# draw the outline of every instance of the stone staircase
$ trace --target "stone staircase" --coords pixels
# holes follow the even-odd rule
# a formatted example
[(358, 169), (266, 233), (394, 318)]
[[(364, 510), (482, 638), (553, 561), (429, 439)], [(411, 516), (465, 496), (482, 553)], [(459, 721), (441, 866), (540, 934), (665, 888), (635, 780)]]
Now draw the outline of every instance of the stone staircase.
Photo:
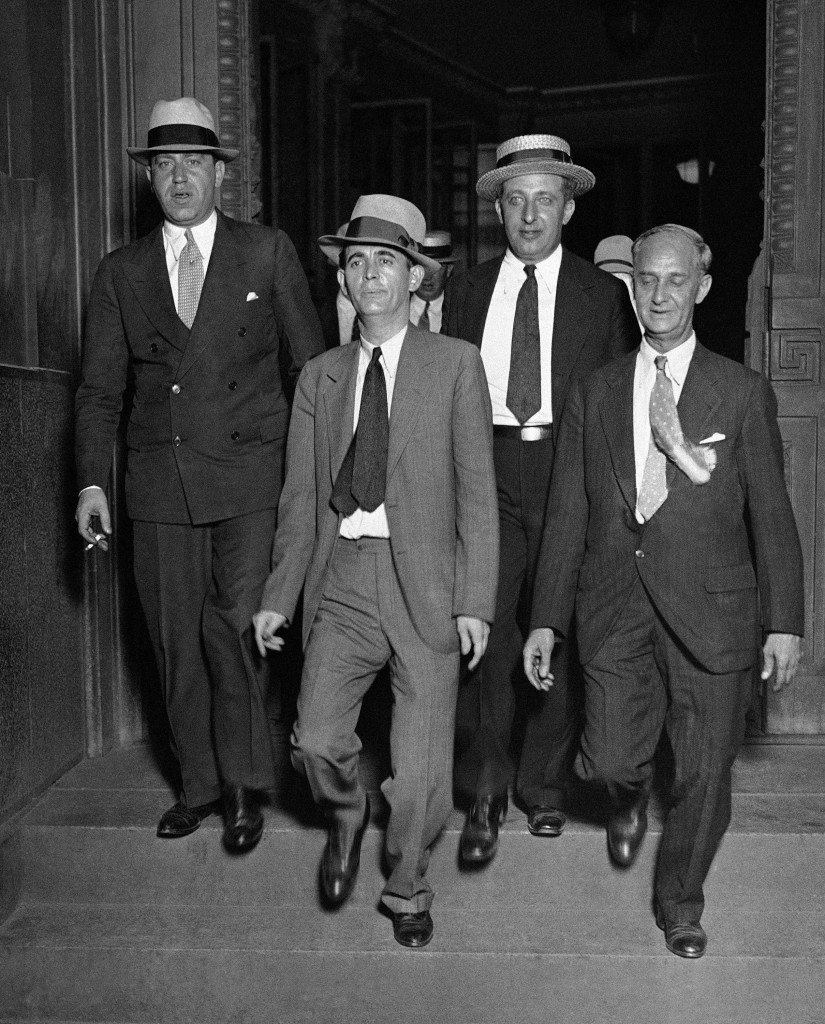
[[(379, 911), (381, 819), (367, 830), (359, 880), (352, 901), (336, 913), (324, 913), (317, 901), (317, 868), (325, 833), (301, 799), (285, 764), (283, 797), (267, 811), (267, 829), (259, 847), (245, 858), (232, 858), (221, 849), (219, 821), (209, 818), (197, 833), (178, 842), (159, 841), (154, 835), (157, 818), (170, 801), (168, 789), (145, 746), (80, 764), (49, 791), (23, 822), (24, 883), (20, 904), (0, 930), (0, 1021), (240, 1024), (303, 1022), (434, 1022), (448, 1024), (647, 1024), (690, 1021), (709, 1024), (823, 1024), (825, 1010), (825, 746), (747, 746), (737, 764), (733, 823), (707, 884), (709, 949), (705, 958), (691, 963), (669, 955), (650, 912), (650, 884), (658, 830), (655, 820), (636, 866), (622, 873), (607, 862), (603, 828), (575, 818), (560, 839), (530, 837), (522, 813), (511, 808), (496, 861), (481, 873), (460, 872), (455, 857), (462, 818), (457, 812), (432, 858), (435, 935), (427, 949), (408, 952), (393, 941), (390, 921)], [(371, 790), (376, 788), (381, 773), (375, 762), (364, 764)]]

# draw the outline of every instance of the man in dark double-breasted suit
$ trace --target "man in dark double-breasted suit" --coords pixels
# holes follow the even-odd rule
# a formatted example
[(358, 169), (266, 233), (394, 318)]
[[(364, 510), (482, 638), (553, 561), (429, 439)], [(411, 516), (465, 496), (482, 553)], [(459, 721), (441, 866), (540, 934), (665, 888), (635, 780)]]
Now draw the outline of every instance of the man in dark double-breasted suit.
[(194, 831), (223, 795), (226, 846), (237, 853), (253, 848), (263, 829), (257, 792), (274, 784), (262, 690), (248, 628), (269, 567), (289, 415), (278, 362), (283, 343), (297, 367), (323, 349), (320, 326), (293, 246), (283, 232), (231, 220), (215, 210), (215, 192), (235, 151), (220, 146), (209, 110), (193, 98), (159, 102), (152, 111), (147, 148), (128, 150), (144, 166), (164, 213), (164, 223), (147, 236), (103, 258), (90, 294), (84, 342), (82, 381), (76, 399), (76, 457), (80, 494), (76, 516), (82, 538), (105, 549), (112, 526), (105, 491), (124, 393), (131, 380), (133, 391), (127, 431), (126, 501), (134, 529), (134, 572), (155, 653), (181, 776), (181, 798), (159, 821), (158, 836), (174, 839)]
[(505, 817), (513, 767), (510, 754), (517, 708), (527, 718), (515, 782), (532, 835), (555, 836), (562, 832), (569, 764), (577, 728), (576, 692), (568, 683), (570, 648), (562, 649), (555, 665), (556, 683), (550, 694), (531, 694), (521, 673), (521, 651), (527, 628), (535, 562), (538, 553), (559, 422), (569, 391), (579, 377), (638, 344), (639, 333), (627, 291), (619, 281), (561, 247), (562, 229), (574, 214), (575, 198), (594, 187), (592, 172), (572, 162), (567, 141), (551, 135), (528, 135), (508, 140), (497, 150), (497, 166), (482, 176), (476, 186), (481, 198), (494, 202), (509, 245), (504, 255), (450, 278), (445, 296), (444, 333), (466, 339), (480, 349), (493, 408), (495, 469), (499, 503), (500, 549), (499, 585), (495, 617), (485, 658), (479, 669), (462, 683), (457, 716), (456, 789), (472, 806), (459, 844), (463, 861), (476, 866), (489, 862), (497, 850), (499, 822)]
[(562, 425), (533, 600), (532, 630), (524, 650), (524, 672), (538, 689), (552, 685), (550, 658), (558, 636), (567, 636), (575, 601), (576, 632), (585, 682), (585, 724), (576, 769), (585, 781), (605, 784), (613, 805), (607, 828), (609, 853), (618, 866), (631, 866), (644, 836), (653, 755), (664, 725), (674, 754), (675, 777), (667, 808), (655, 876), (656, 915), (671, 953), (693, 959), (705, 953), (706, 937), (700, 923), (704, 902), (703, 883), (731, 816), (731, 766), (742, 741), (752, 686), (752, 668), (763, 643), (762, 679), (775, 675), (775, 690), (791, 680), (796, 668), (803, 625), (802, 554), (784, 479), (782, 447), (773, 392), (764, 376), (702, 348), (692, 329), (693, 310), (710, 288), (710, 250), (694, 230), (666, 224), (642, 235), (634, 245), (634, 291), (645, 334), (639, 350), (593, 372), (571, 395)]

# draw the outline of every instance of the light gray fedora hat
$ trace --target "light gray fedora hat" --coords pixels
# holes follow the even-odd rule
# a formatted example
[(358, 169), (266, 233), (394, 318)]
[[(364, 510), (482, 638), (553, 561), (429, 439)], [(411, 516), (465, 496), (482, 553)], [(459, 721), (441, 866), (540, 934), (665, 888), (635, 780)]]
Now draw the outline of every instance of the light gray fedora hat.
[(494, 201), (499, 198), (504, 181), (517, 176), (531, 174), (555, 174), (571, 181), (573, 197), (584, 194), (595, 185), (595, 177), (591, 171), (572, 162), (569, 143), (561, 137), (543, 134), (533, 134), (511, 138), (500, 145), (496, 152), (496, 167), (482, 175), (476, 186), (477, 194), (483, 199)]
[(420, 251), (426, 235), (426, 224), (424, 216), (414, 204), (396, 196), (381, 194), (372, 194), (359, 197), (352, 212), (350, 220), (340, 228), (338, 234), (321, 236), (318, 240), (319, 247), (331, 261), (337, 262), (341, 251), (345, 247), (359, 242), (365, 245), (379, 245), (403, 252), (412, 260), (430, 271), (438, 270), (440, 263)]
[(457, 258), (453, 256), (451, 234), (443, 230), (433, 230), (426, 233), (421, 249), (422, 253), (436, 260), (442, 265), (451, 264), (457, 262)]
[(221, 146), (210, 109), (193, 97), (183, 97), (174, 100), (160, 100), (155, 103), (150, 117), (146, 147), (127, 147), (127, 154), (138, 163), (149, 165), (153, 154), (163, 152), (209, 152), (218, 160), (229, 162), (239, 155), (238, 149)]

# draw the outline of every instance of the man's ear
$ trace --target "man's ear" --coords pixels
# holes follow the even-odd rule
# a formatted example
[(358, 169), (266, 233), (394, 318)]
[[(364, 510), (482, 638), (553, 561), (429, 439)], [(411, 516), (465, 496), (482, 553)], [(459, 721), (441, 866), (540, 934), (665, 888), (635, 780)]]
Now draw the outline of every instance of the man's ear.
[(565, 202), (564, 212), (562, 221), (563, 225), (567, 224), (571, 218), (575, 210), (575, 200), (571, 198)]
[(215, 184), (216, 188), (220, 188), (225, 175), (225, 162), (222, 160), (215, 160)]
[(503, 219), (501, 205), (501, 199), (497, 198), (495, 201), (495, 208), (499, 221), (499, 222), (503, 224)]
[(409, 284), (409, 291), (412, 293), (416, 292), (420, 286), (425, 276), (424, 268), (418, 264), (413, 264), (410, 269)]
[(152, 184), (152, 176), (151, 163), (145, 166), (145, 172), (150, 185)]
[(345, 273), (340, 267), (337, 271), (337, 278), (340, 288), (348, 298), (350, 298), (346, 282)]
[(699, 285), (695, 302), (698, 304), (702, 302), (707, 295), (711, 287), (712, 281), (712, 276), (709, 274), (704, 274)]

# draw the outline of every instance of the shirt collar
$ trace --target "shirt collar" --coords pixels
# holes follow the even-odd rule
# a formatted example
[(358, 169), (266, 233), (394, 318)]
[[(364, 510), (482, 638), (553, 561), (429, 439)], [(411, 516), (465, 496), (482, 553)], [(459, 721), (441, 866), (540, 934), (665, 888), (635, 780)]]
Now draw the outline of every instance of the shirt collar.
[[(388, 341), (381, 343), (381, 357), (384, 364), (385, 371), (393, 380), (396, 374), (402, 346), (407, 330), (406, 326)], [(362, 337), (360, 341), (361, 351), (360, 359), (369, 363), (375, 346), (371, 344)]]
[[(209, 217), (203, 222), (191, 228), (194, 239), (202, 253), (205, 247), (211, 248), (213, 242), (217, 224), (217, 213), (214, 209)], [(167, 250), (171, 246), (177, 261), (185, 244), (185, 227), (164, 220), (163, 227), (164, 245)]]
[[(536, 273), (547, 285), (552, 285), (558, 278), (562, 256), (562, 247), (560, 243), (549, 256), (536, 264)], [(520, 277), (524, 275), (525, 262), (519, 259), (508, 246), (504, 258), (504, 262), (511, 270), (516, 271)]]
[[(667, 374), (678, 386), (682, 386), (686, 377), (696, 346), (696, 335), (693, 331), (690, 336), (680, 345), (666, 353), (667, 359)], [(647, 339), (643, 338), (640, 347), (640, 356), (648, 367), (653, 368), (655, 364), (655, 358), (662, 354), (657, 351), (648, 343)]]

